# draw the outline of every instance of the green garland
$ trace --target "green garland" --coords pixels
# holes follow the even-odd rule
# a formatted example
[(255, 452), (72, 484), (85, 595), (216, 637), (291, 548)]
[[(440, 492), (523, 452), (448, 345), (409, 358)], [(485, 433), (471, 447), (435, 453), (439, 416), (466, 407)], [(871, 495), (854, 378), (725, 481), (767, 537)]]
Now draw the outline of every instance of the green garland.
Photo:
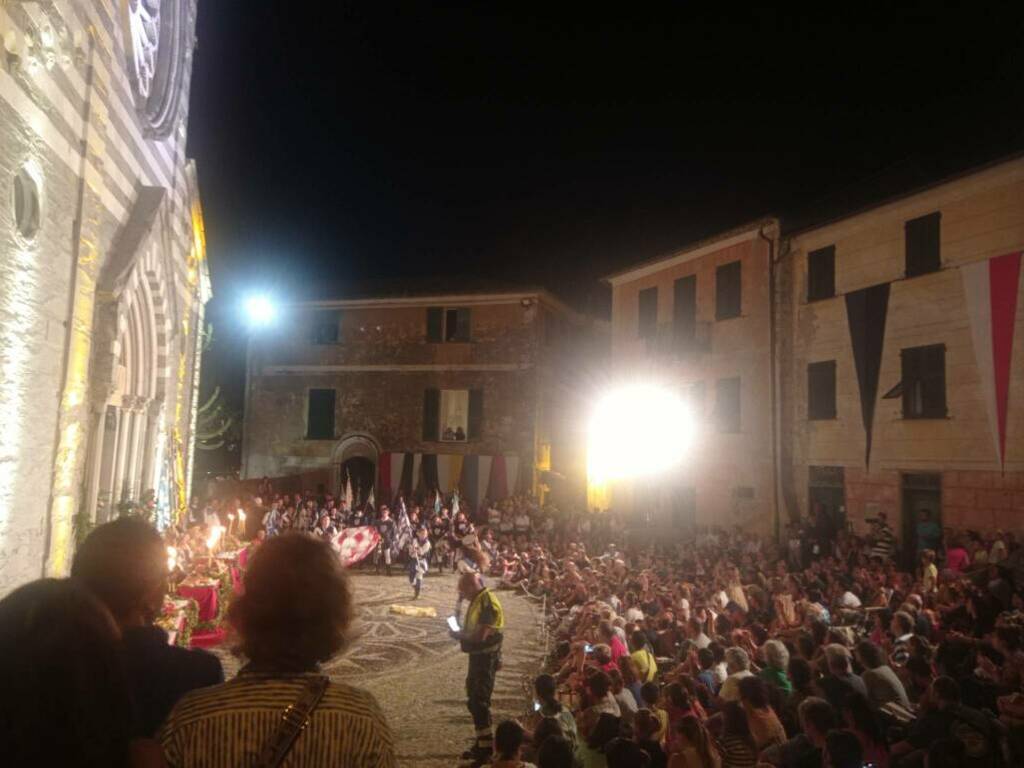
[(221, 628), (228, 605), (233, 596), (233, 585), (230, 567), (227, 567), (223, 572), (219, 573), (216, 577), (219, 583), (217, 588), (218, 596), (218, 608), (217, 615), (212, 619), (197, 624), (196, 630), (204, 633), (217, 631)]

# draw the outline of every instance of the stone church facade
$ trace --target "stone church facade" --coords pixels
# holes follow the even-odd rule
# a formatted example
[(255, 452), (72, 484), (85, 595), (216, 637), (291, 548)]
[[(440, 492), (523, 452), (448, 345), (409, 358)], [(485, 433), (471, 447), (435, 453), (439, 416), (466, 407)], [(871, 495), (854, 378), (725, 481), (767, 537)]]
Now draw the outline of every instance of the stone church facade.
[(0, 188), (0, 395), (0, 595), (28, 579), (67, 573), (77, 529), (110, 518), (121, 504), (155, 496), (160, 518), (168, 521), (185, 503), (190, 476), (204, 305), (210, 296), (202, 215), (194, 166), (184, 155), (197, 0), (52, 0), (0, 4)]

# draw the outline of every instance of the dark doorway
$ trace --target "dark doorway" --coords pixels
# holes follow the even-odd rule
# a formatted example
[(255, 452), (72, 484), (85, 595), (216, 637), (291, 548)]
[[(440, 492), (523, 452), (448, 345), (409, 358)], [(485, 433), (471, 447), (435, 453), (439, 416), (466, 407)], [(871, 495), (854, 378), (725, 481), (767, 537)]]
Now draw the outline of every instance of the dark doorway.
[(915, 563), (915, 556), (917, 549), (917, 523), (922, 520), (922, 514), (926, 509), (930, 514), (930, 519), (942, 527), (941, 486), (941, 474), (934, 473), (922, 474), (902, 474), (902, 511), (903, 561), (905, 567), (913, 567)]
[[(351, 479), (354, 503), (357, 506), (362, 505), (367, 499), (371, 490), (376, 484), (376, 467), (374, 462), (364, 457), (353, 457), (341, 464), (340, 473), (339, 495), (344, 497), (347, 480)], [(380, 496), (379, 489), (374, 488), (376, 506), (382, 503), (389, 503)]]
[(830, 522), (830, 529), (834, 531), (845, 530), (847, 526), (845, 507), (845, 483), (844, 468), (835, 466), (810, 466), (808, 492), (809, 508), (817, 514), (822, 513)]

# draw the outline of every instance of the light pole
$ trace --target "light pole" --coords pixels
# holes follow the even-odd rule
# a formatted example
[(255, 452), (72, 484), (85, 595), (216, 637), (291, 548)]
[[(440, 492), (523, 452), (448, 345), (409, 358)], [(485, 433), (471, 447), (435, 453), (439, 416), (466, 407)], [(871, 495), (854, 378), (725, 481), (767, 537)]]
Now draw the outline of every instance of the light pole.
[(272, 326), (278, 318), (278, 306), (267, 294), (255, 294), (246, 298), (243, 304), (243, 309), (247, 328), (246, 347), (245, 392), (243, 406), (240, 479), (248, 479), (248, 418), (251, 412), (250, 408), (252, 377), (252, 340), (256, 332)]

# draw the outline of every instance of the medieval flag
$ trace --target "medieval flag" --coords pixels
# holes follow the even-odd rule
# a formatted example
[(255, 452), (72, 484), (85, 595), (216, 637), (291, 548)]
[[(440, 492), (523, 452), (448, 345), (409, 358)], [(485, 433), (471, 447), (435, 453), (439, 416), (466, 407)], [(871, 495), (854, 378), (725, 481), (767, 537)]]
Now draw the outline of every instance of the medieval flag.
[(343, 529), (334, 542), (334, 547), (338, 553), (341, 563), (343, 567), (350, 567), (358, 563), (370, 554), (377, 545), (381, 536), (374, 526), (363, 526)]
[(1005, 464), (1007, 418), (1009, 403), (1013, 340), (1020, 278), (1021, 251), (991, 258), (965, 265), (961, 269), (974, 352), (996, 456), (1002, 468)]
[(865, 458), (865, 467), (869, 467), (872, 442), (873, 421), (878, 391), (890, 287), (887, 283), (866, 288), (846, 294), (845, 299), (850, 337), (859, 389), (862, 419), (866, 437)]
[(460, 504), (458, 488), (453, 491), (452, 503), (451, 508), (453, 517), (458, 514)]
[(412, 540), (413, 533), (404, 500), (401, 500), (400, 504), (395, 537), (392, 554), (396, 556), (405, 551)]

